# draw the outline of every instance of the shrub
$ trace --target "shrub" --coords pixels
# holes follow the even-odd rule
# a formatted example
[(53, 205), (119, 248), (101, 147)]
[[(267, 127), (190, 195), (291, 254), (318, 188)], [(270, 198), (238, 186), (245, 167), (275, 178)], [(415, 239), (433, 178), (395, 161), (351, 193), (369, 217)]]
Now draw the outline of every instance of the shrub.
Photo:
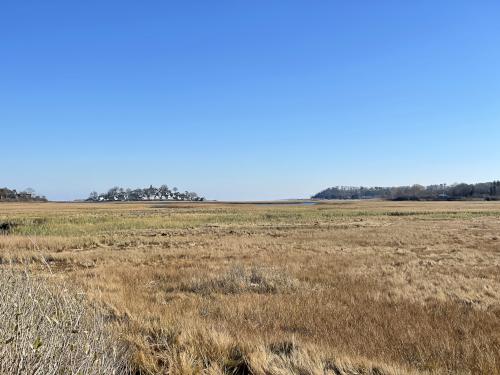
[(114, 341), (97, 311), (89, 307), (82, 295), (73, 294), (63, 289), (56, 293), (41, 280), (32, 279), (29, 275), (0, 269), (0, 373), (5, 374), (15, 373), (46, 374), (118, 374), (129, 373), (126, 347)]

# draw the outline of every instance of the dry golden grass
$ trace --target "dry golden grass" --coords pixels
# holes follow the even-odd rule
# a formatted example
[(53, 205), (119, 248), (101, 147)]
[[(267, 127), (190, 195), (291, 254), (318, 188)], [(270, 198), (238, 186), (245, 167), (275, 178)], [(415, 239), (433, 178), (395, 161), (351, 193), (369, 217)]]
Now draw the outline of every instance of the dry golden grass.
[(86, 292), (88, 300), (101, 304), (107, 310), (105, 318), (134, 349), (132, 366), (143, 373), (198, 374), (244, 373), (263, 374), (399, 374), (424, 373), (500, 374), (500, 202), (400, 202), (364, 201), (324, 203), (312, 206), (255, 205), (192, 203), (160, 204), (0, 204), (0, 222), (15, 223), (10, 232), (0, 236), (0, 260), (4, 267), (26, 266), (55, 283), (69, 282)]

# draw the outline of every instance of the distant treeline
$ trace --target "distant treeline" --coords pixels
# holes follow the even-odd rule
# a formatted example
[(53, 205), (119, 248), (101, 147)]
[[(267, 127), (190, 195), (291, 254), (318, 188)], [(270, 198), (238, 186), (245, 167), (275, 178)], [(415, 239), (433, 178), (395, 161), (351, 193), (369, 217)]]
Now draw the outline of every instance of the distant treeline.
[(36, 194), (34, 190), (30, 188), (25, 189), (24, 191), (18, 192), (14, 189), (13, 190), (6, 188), (0, 188), (0, 201), (24, 202), (41, 201), (48, 201), (44, 196), (40, 196)]
[(128, 188), (116, 187), (109, 189), (107, 193), (99, 194), (95, 191), (91, 193), (87, 201), (93, 201), (97, 202), (102, 201), (138, 201), (161, 200), (192, 201), (203, 201), (204, 197), (200, 197), (194, 192), (180, 192), (175, 187), (171, 190), (167, 185), (163, 185), (157, 188), (151, 185), (151, 187), (134, 189), (134, 190)]
[(419, 185), (392, 187), (362, 187), (342, 186), (332, 187), (324, 190), (311, 197), (314, 199), (374, 199), (372, 198), (395, 200), (467, 200), (472, 199), (495, 200), (500, 200), (500, 181), (493, 181), (484, 183), (470, 184), (462, 183), (450, 185), (445, 184), (424, 186)]

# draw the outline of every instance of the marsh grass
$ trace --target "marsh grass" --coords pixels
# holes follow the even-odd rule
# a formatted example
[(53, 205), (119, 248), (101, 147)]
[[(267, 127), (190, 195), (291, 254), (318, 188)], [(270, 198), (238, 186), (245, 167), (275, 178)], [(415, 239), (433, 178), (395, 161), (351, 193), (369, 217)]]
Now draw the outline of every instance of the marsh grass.
[[(207, 204), (109, 204), (0, 204), (0, 221), (19, 224), (0, 237), (0, 262), (4, 268), (23, 269), (28, 266), (39, 280), (61, 280), (85, 292), (85, 299), (77, 299), (82, 306), (100, 306), (96, 327), (101, 333), (111, 326), (130, 349), (130, 366), (145, 374), (412, 374), (500, 374), (500, 202), (403, 202), (325, 202), (312, 206), (282, 206)], [(38, 346), (37, 337), (32, 335), (26, 344)], [(26, 308), (26, 321), (37, 312)], [(35, 289), (34, 295), (44, 296), (44, 289)], [(55, 331), (66, 340), (65, 330)], [(99, 338), (108, 334), (93, 332)], [(104, 346), (118, 345), (113, 340)], [(42, 349), (48, 339), (42, 338)]]
[[(45, 236), (76, 237), (114, 233), (122, 231), (197, 228), (209, 225), (230, 226), (228, 227), (240, 226), (309, 225), (315, 222), (319, 222), (377, 217), (412, 217), (423, 220), (450, 219), (470, 220), (482, 217), (493, 217), (500, 218), (500, 210), (496, 209), (485, 210), (478, 204), (471, 204), (469, 209), (454, 210), (450, 209), (435, 210), (430, 203), (423, 202), (422, 209), (415, 209), (415, 205), (393, 203), (379, 206), (373, 206), (366, 210), (360, 210), (351, 204), (319, 204), (315, 206), (274, 206), (269, 207), (256, 205), (208, 206), (201, 210), (194, 206), (179, 204), (158, 209), (150, 205), (143, 211), (140, 204), (118, 205), (111, 212), (105, 209), (108, 205), (101, 205), (100, 209), (95, 210), (95, 205), (76, 205), (78, 209), (67, 209), (59, 210), (49, 203), (44, 206), (45, 210), (31, 212), (24, 210), (20, 211), (12, 210), (16, 215), (15, 219), (0, 213), (0, 222), (10, 226), (7, 234), (26, 236)], [(449, 207), (457, 207), (461, 204), (455, 204)], [(20, 205), (11, 205), (14, 209)], [(495, 207), (494, 202), (489, 205)], [(401, 207), (407, 208), (404, 212)]]
[(299, 281), (275, 268), (252, 267), (248, 269), (241, 265), (235, 265), (221, 274), (216, 276), (199, 278), (194, 278), (188, 283), (181, 286), (182, 291), (197, 293), (204, 295), (217, 293), (224, 294), (257, 293), (280, 293), (297, 290), (300, 286)]

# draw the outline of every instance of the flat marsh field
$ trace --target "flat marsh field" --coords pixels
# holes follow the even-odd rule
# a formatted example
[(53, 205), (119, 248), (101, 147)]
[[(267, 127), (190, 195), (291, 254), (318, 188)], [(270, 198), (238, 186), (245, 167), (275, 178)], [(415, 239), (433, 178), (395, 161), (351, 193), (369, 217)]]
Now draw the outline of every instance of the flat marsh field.
[[(98, 306), (104, 325), (114, 340), (126, 344), (129, 367), (135, 373), (162, 374), (500, 374), (500, 202), (419, 202), (348, 201), (320, 203), (308, 206), (207, 203), (136, 203), (124, 204), (48, 203), (0, 204), (0, 268), (26, 272), (42, 282), (84, 297), (81, 303)], [(42, 351), (48, 338), (41, 337), (33, 350)]]

